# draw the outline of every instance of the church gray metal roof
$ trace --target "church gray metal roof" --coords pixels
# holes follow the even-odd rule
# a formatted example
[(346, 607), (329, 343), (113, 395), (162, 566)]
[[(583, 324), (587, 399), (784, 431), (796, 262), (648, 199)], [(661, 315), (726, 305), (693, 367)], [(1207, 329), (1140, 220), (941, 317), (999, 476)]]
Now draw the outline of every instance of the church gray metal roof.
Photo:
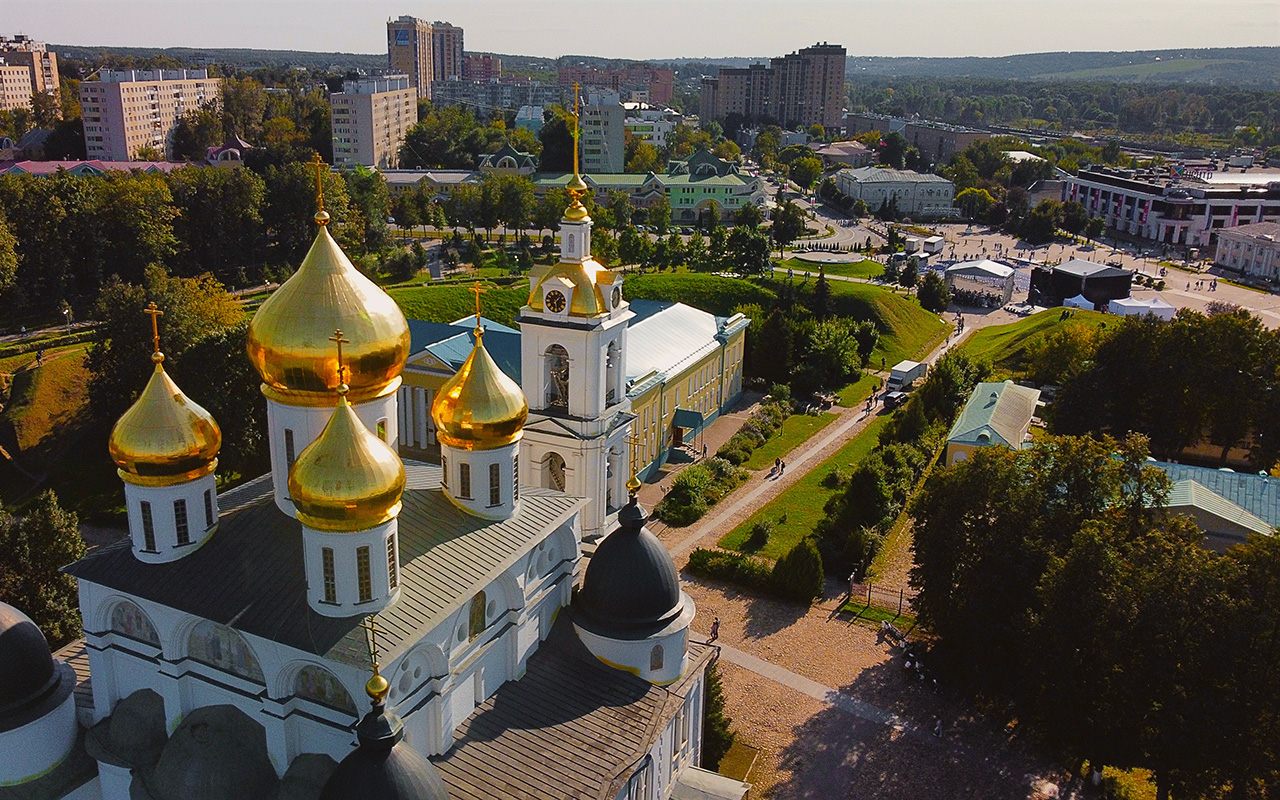
[(455, 731), (453, 747), (444, 755), (433, 759), (447, 783), (451, 800), (486, 800), (508, 798), (559, 800), (613, 799), (683, 702), (690, 683), (715, 656), (715, 647), (693, 642), (688, 644), (688, 666), (682, 678), (668, 687), (655, 686), (630, 673), (604, 665), (582, 646), (565, 614), (561, 615), (548, 637), (530, 657), (524, 677), (504, 684)]
[[(220, 514), (217, 532), (199, 550), (179, 560), (162, 564), (144, 564), (133, 556), (129, 539), (91, 551), (86, 557), (64, 569), (70, 575), (320, 656), (364, 666), (368, 658), (360, 617), (330, 618), (314, 613), (307, 604), (300, 522), (279, 511), (272, 498), (270, 481), (258, 480), (250, 497), (228, 493), (239, 509)], [(523, 486), (516, 515), (505, 521), (487, 521), (461, 511), (439, 490), (440, 467), (405, 461), (408, 482), (399, 519), (401, 597), (375, 618), (386, 635), (380, 639), (389, 659), (411, 645), (464, 604), (581, 507), (586, 501), (549, 490)]]

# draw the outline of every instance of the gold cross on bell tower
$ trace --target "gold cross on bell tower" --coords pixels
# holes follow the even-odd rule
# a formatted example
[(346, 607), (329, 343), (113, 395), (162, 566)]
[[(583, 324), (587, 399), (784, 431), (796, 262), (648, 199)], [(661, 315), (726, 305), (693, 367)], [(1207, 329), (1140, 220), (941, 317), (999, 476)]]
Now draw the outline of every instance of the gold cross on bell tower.
[(153, 330), (153, 360), (159, 361), (163, 360), (163, 356), (160, 351), (159, 345), (158, 322), (158, 317), (163, 316), (164, 312), (158, 308), (156, 303), (153, 301), (144, 309), (144, 313), (150, 316)]
[(579, 174), (579, 147), (580, 125), (580, 114), (579, 85), (576, 81), (573, 85), (574, 93), (574, 103), (572, 116), (573, 120), (573, 127), (572, 134), (574, 146), (573, 147), (573, 171), (575, 175)]
[(489, 291), (487, 288), (482, 288), (478, 282), (473, 284), (467, 289), (475, 295), (475, 302), (476, 330), (477, 335), (482, 334), (481, 317), (481, 306), (480, 295)]
[(337, 347), (337, 369), (340, 387), (339, 388), (339, 393), (345, 393), (346, 383), (345, 375), (347, 371), (342, 359), (342, 345), (351, 341), (343, 337), (343, 333), (340, 329), (336, 329), (333, 336), (329, 337), (329, 341), (334, 342)]
[(624, 440), (631, 446), (630, 469), (631, 475), (626, 485), (629, 493), (633, 498), (642, 486), (642, 483), (638, 477), (638, 471), (637, 467), (638, 461), (637, 450), (643, 447), (644, 443), (641, 439), (635, 436), (631, 436)]

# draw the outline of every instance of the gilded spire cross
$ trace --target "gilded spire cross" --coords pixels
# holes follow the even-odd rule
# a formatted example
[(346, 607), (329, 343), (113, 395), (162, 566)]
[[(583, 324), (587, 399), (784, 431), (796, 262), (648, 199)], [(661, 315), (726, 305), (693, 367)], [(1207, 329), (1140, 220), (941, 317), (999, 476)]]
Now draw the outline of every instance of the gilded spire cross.
[(638, 464), (637, 449), (642, 447), (644, 443), (640, 438), (633, 436), (625, 440), (631, 447), (630, 469), (631, 477), (627, 483), (627, 488), (631, 496), (635, 496), (642, 484), (638, 476), (637, 462)]
[(377, 642), (377, 634), (385, 632), (378, 628), (375, 618), (371, 615), (364, 618), (360, 624), (360, 628), (364, 631), (372, 672), (372, 676), (366, 684), (366, 692), (375, 703), (382, 703), (390, 689), (390, 685), (380, 673), (379, 652)]
[(337, 345), (337, 367), (339, 382), (341, 386), (346, 387), (346, 382), (345, 378), (346, 368), (342, 359), (342, 345), (346, 343), (350, 343), (350, 340), (344, 338), (343, 333), (340, 329), (336, 329), (334, 335), (328, 338)]
[(482, 333), (481, 318), (481, 306), (480, 295), (487, 292), (488, 288), (483, 288), (477, 283), (473, 283), (468, 290), (475, 295), (475, 305), (476, 327), (477, 336)]
[(317, 211), (315, 218), (316, 222), (321, 225), (326, 225), (329, 220), (329, 216), (324, 207), (322, 176), (323, 175), (324, 163), (318, 153), (314, 153), (311, 161), (311, 165), (314, 169), (315, 175)]
[[(159, 345), (158, 322), (158, 317), (163, 316), (164, 312), (160, 310), (153, 300), (143, 312), (151, 317), (153, 332), (153, 359), (158, 361), (163, 359)], [(161, 358), (154, 358), (157, 356)]]

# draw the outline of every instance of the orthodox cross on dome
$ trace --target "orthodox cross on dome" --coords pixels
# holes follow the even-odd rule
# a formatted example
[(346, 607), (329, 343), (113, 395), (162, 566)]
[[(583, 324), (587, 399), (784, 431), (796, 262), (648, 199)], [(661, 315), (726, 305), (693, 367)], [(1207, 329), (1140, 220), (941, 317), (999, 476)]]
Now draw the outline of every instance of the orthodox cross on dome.
[(637, 450), (645, 444), (637, 437), (634, 436), (624, 439), (631, 447), (630, 470), (631, 476), (626, 484), (629, 494), (633, 497), (635, 496), (642, 484), (638, 476), (638, 472), (637, 465), (638, 461)]
[(478, 337), (483, 333), (481, 323), (481, 306), (480, 295), (490, 290), (483, 288), (477, 283), (473, 283), (468, 290), (475, 295), (475, 306), (476, 326), (475, 330)]
[(364, 618), (358, 626), (364, 631), (372, 672), (372, 676), (366, 684), (366, 692), (375, 703), (381, 702), (389, 691), (390, 687), (388, 682), (380, 674), (379, 652), (376, 638), (379, 633), (385, 632), (378, 627), (374, 618), (371, 614)]
[(151, 317), (153, 332), (152, 341), (153, 339), (154, 352), (159, 352), (158, 317), (164, 315), (163, 311), (159, 309), (156, 303), (152, 300), (143, 312)]
[(344, 338), (343, 333), (340, 329), (336, 329), (334, 335), (328, 338), (337, 345), (337, 369), (340, 387), (339, 388), (339, 394), (345, 394), (346, 386), (345, 373), (346, 375), (346, 368), (342, 360), (342, 345), (346, 343), (350, 343), (350, 340)]
[(327, 224), (329, 220), (329, 216), (324, 207), (322, 179), (322, 171), (325, 165), (318, 153), (314, 153), (310, 163), (315, 172), (316, 194), (317, 212), (315, 216), (316, 222), (322, 226)]
[(158, 324), (158, 317), (164, 315), (163, 311), (159, 309), (156, 303), (152, 300), (143, 312), (151, 317), (153, 332), (153, 360), (163, 360), (163, 356), (160, 351), (159, 343)]

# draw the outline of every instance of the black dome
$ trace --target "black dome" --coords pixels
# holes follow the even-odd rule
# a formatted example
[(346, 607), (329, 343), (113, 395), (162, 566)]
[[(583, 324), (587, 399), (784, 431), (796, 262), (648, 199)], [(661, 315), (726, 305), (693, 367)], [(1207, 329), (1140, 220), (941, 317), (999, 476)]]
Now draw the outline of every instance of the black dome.
[(382, 703), (377, 703), (355, 728), (360, 745), (340, 762), (326, 783), (319, 800), (448, 800), (447, 790), (437, 768), (425, 757), (403, 742), (403, 727), (399, 717), (386, 713)]
[(44, 635), (31, 619), (13, 606), (0, 602), (0, 727), (9, 718), (22, 715), (58, 688), (63, 673), (56, 668)]
[(222, 800), (233, 797), (239, 800), (268, 800), (275, 797), (278, 779), (268, 753), (265, 729), (240, 709), (229, 705), (214, 705), (195, 709), (185, 716), (165, 745), (153, 772), (143, 781), (153, 800)]
[(633, 498), (619, 513), (619, 528), (603, 540), (590, 560), (582, 585), (574, 602), (575, 622), (591, 632), (612, 638), (639, 639), (656, 633), (680, 615), (682, 607), (678, 575), (673, 561), (667, 549), (644, 525), (648, 516)]

